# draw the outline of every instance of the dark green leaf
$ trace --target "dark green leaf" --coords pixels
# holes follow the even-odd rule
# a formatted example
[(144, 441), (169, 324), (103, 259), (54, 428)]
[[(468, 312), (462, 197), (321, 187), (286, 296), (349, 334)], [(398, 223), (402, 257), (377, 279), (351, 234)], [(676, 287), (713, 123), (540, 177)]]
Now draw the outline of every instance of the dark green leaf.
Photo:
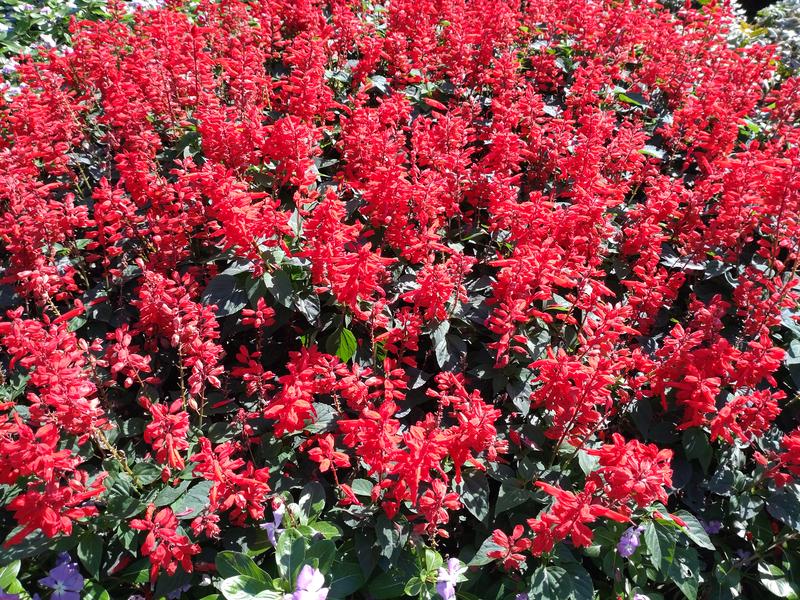
[(480, 521), (485, 521), (488, 517), (490, 508), (489, 503), (489, 489), (487, 479), (484, 472), (476, 470), (469, 470), (463, 474), (463, 481), (457, 485), (457, 491), (466, 509)]
[(224, 551), (217, 553), (215, 561), (218, 573), (221, 577), (226, 578), (233, 577), (239, 575), (251, 578), (266, 584), (270, 583), (271, 580), (266, 572), (256, 565), (252, 558), (243, 553), (230, 551)]
[(349, 596), (361, 588), (365, 582), (361, 569), (357, 563), (348, 561), (346, 562), (334, 562), (331, 573), (329, 596), (330, 600), (335, 600)]
[(316, 559), (316, 567), (324, 573), (328, 572), (335, 558), (336, 552), (336, 546), (331, 540), (319, 540), (312, 543), (305, 556), (305, 561), (309, 564), (313, 564)]
[(310, 482), (303, 487), (299, 501), (299, 505), (306, 517), (310, 519), (318, 515), (325, 508), (325, 491), (322, 485), (317, 482)]
[(217, 305), (216, 314), (219, 316), (227, 316), (240, 312), (247, 304), (247, 295), (242, 287), (238, 285), (237, 278), (232, 275), (225, 273), (221, 273), (212, 279), (202, 294), (201, 298), (203, 302), (208, 305)]
[(514, 508), (532, 499), (534, 495), (531, 490), (524, 489), (519, 487), (517, 481), (504, 481), (501, 486), (497, 502), (495, 506), (495, 516), (510, 509)]
[(191, 519), (195, 518), (201, 514), (204, 508), (208, 506), (210, 492), (214, 484), (210, 481), (201, 481), (193, 486), (173, 503), (171, 507), (174, 513), (182, 519)]
[(91, 532), (85, 532), (80, 538), (77, 550), (78, 557), (88, 573), (96, 580), (99, 576), (101, 562), (103, 554), (103, 539), (98, 535)]
[(767, 499), (766, 506), (768, 512), (775, 518), (794, 529), (800, 532), (800, 485), (794, 484), (786, 486), (780, 490), (774, 493)]
[(683, 520), (686, 524), (684, 531), (689, 538), (696, 544), (701, 547), (711, 550), (716, 550), (708, 535), (703, 527), (694, 515), (684, 510), (680, 510), (673, 513), (678, 517)]

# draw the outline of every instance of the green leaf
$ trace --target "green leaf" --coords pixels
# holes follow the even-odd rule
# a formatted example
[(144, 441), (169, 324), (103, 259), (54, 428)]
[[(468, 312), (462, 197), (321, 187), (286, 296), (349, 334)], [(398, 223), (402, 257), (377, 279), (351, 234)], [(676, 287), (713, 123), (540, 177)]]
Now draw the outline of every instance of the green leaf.
[(146, 462), (139, 462), (132, 467), (132, 472), (141, 485), (148, 485), (161, 478), (162, 468), (155, 464)]
[(278, 303), (287, 308), (291, 308), (294, 294), (291, 278), (287, 273), (281, 270), (273, 273), (267, 273), (263, 275), (263, 280), (267, 290), (275, 299)]
[(325, 574), (329, 571), (334, 561), (336, 554), (336, 547), (333, 541), (327, 540), (320, 540), (312, 543), (305, 555), (305, 561), (312, 565), (316, 560), (316, 567)]
[(244, 289), (238, 285), (237, 278), (230, 274), (222, 273), (212, 279), (201, 295), (202, 303), (209, 305), (217, 305), (216, 314), (219, 316), (226, 316), (238, 313), (247, 305), (247, 295)]
[(110, 600), (110, 596), (107, 590), (93, 580), (88, 580), (85, 585), (82, 596), (83, 600)]
[(391, 563), (395, 560), (399, 552), (401, 551), (407, 537), (400, 524), (392, 521), (387, 518), (385, 514), (381, 514), (377, 520), (376, 525), (376, 537), (379, 549), (379, 554)]
[(310, 482), (303, 487), (298, 504), (305, 515), (309, 519), (316, 517), (325, 508), (325, 491), (322, 485), (318, 482)]
[(422, 588), (422, 581), (417, 577), (412, 577), (406, 584), (404, 588), (404, 593), (408, 596), (418, 596)]
[(519, 487), (516, 481), (504, 481), (501, 486), (495, 508), (495, 517), (503, 512), (516, 507), (532, 499), (535, 496), (531, 490), (524, 489)]
[(691, 428), (684, 431), (682, 437), (682, 442), (687, 458), (691, 460), (697, 460), (706, 472), (711, 462), (713, 451), (706, 434), (701, 428)]
[(0, 590), (11, 593), (16, 593), (15, 587), (19, 585), (17, 581), (17, 575), (19, 575), (20, 561), (16, 560), (13, 562), (8, 564), (0, 570)]
[(309, 525), (310, 528), (324, 536), (327, 539), (336, 539), (341, 537), (342, 533), (340, 529), (335, 524), (324, 521), (318, 521)]
[(344, 328), (340, 330), (337, 344), (336, 355), (344, 362), (348, 362), (354, 355), (357, 349), (357, 341), (354, 334), (348, 329)]
[(95, 579), (99, 578), (100, 567), (103, 554), (103, 541), (101, 537), (95, 533), (89, 532), (85, 532), (80, 538), (77, 550), (78, 557), (88, 573)]
[(796, 484), (786, 486), (780, 490), (774, 493), (767, 499), (766, 506), (767, 512), (772, 516), (795, 530), (800, 531), (800, 487)]
[(464, 473), (462, 482), (456, 485), (456, 489), (466, 509), (480, 521), (484, 523), (489, 514), (490, 509), (489, 502), (489, 488), (486, 476), (483, 471), (471, 470)]
[(536, 598), (540, 598), (543, 600), (567, 600), (570, 596), (568, 586), (564, 583), (567, 579), (567, 574), (566, 570), (559, 566), (552, 566), (542, 565), (534, 571), (531, 583), (531, 594)]
[(531, 585), (531, 596), (538, 599), (547, 600), (592, 600), (594, 593), (591, 578), (584, 568), (577, 563), (571, 562), (553, 566), (541, 565), (533, 574)]
[(433, 549), (429, 548), (425, 548), (424, 551), (425, 564), (425, 568), (428, 572), (437, 571), (443, 564), (443, 559), (441, 555)]
[(210, 481), (201, 481), (193, 486), (173, 503), (171, 507), (174, 513), (181, 519), (193, 519), (202, 513), (203, 509), (207, 507), (209, 502), (209, 495), (214, 483)]
[(347, 561), (342, 562), (334, 562), (331, 571), (331, 578), (329, 594), (330, 599), (333, 600), (349, 596), (358, 590), (365, 584), (365, 580), (358, 562)]
[(1, 568), (0, 569), (0, 589), (7, 591), (16, 580), (17, 577), (20, 570), (21, 562), (16, 560)]
[(370, 581), (367, 587), (370, 597), (376, 600), (392, 600), (403, 597), (406, 583), (409, 579), (404, 573), (397, 569), (394, 569), (388, 572), (381, 573)]
[(679, 510), (673, 514), (683, 520), (687, 524), (683, 530), (686, 535), (696, 544), (701, 547), (710, 550), (716, 550), (714, 546), (705, 530), (696, 517), (687, 511), (683, 510)]
[(238, 575), (245, 576), (259, 581), (266, 584), (271, 583), (271, 579), (266, 572), (256, 565), (252, 558), (242, 552), (225, 551), (217, 553), (215, 561), (218, 573), (221, 577), (226, 578), (234, 577)]
[(667, 575), (670, 580), (674, 582), (688, 600), (696, 600), (699, 586), (700, 570), (698, 555), (694, 548), (680, 548), (675, 554), (675, 558), (669, 568)]
[(319, 325), (319, 317), (321, 309), (319, 296), (313, 293), (296, 298), (295, 303), (300, 313), (304, 315), (309, 324), (314, 325)]
[(633, 105), (638, 106), (647, 106), (647, 102), (643, 95), (639, 93), (623, 90), (619, 87), (617, 90), (617, 98), (622, 102)]
[(780, 598), (786, 598), (792, 600), (797, 600), (800, 596), (800, 588), (786, 577), (789, 575), (776, 565), (767, 564), (762, 562), (758, 566), (759, 580), (762, 586), (772, 594)]
[(652, 521), (646, 524), (644, 534), (645, 543), (650, 556), (650, 561), (653, 566), (664, 574), (668, 573), (670, 567), (674, 561), (677, 541), (677, 531)]
[(276, 558), (280, 574), (284, 578), (288, 580), (293, 581), (304, 561), (306, 548), (305, 541), (302, 537), (297, 537), (298, 533), (296, 530), (287, 530), (279, 537), (276, 549)]
[(587, 571), (578, 563), (568, 562), (570, 563), (561, 563), (567, 574), (568, 581), (570, 585), (573, 600), (592, 600), (594, 596), (594, 590), (591, 577)]
[(156, 496), (154, 500), (155, 506), (159, 507), (171, 505), (186, 491), (191, 483), (191, 480), (182, 480), (177, 487), (168, 487), (161, 490)]
[(481, 566), (489, 564), (496, 559), (488, 557), (488, 553), (498, 550), (502, 550), (502, 547), (493, 542), (491, 536), (485, 540), (480, 547), (473, 558), (469, 561), (468, 566)]
[(365, 496), (370, 496), (373, 488), (373, 484), (371, 481), (364, 479), (356, 479), (352, 481), (351, 487), (353, 491), (356, 495)]
[(266, 585), (262, 582), (252, 578), (244, 576), (235, 576), (223, 580), (218, 586), (218, 588), (227, 600), (279, 600), (284, 596), (280, 593), (267, 589)]

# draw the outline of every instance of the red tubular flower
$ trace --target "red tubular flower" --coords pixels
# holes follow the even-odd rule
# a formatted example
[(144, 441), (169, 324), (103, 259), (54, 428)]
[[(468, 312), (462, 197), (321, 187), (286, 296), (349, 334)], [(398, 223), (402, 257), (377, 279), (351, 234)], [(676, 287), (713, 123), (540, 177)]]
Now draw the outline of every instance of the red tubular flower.
[(421, 495), (417, 503), (417, 508), (424, 522), (416, 525), (414, 530), (419, 533), (424, 532), (430, 535), (435, 534), (445, 538), (449, 537), (448, 531), (440, 526), (449, 523), (449, 511), (455, 511), (460, 509), (462, 506), (458, 493), (448, 492), (448, 487), (446, 482), (439, 479), (434, 479), (427, 490)]
[(187, 572), (191, 572), (193, 568), (191, 557), (199, 553), (201, 549), (196, 544), (192, 544), (187, 537), (177, 532), (178, 523), (177, 519), (170, 508), (166, 507), (155, 513), (155, 505), (149, 504), (144, 519), (134, 519), (129, 523), (132, 529), (149, 532), (141, 548), (143, 556), (149, 556), (151, 564), (150, 577), (151, 581), (155, 582), (159, 570), (163, 569), (168, 575), (174, 574), (179, 564)]
[(168, 406), (161, 404), (154, 404), (142, 396), (139, 403), (152, 414), (152, 421), (145, 427), (144, 436), (145, 441), (152, 446), (156, 453), (156, 460), (160, 463), (176, 469), (183, 469), (185, 465), (184, 459), (180, 452), (189, 448), (189, 444), (186, 438), (189, 430), (189, 414), (182, 409), (182, 400), (178, 399)]
[(313, 442), (316, 442), (317, 446), (308, 450), (308, 457), (315, 462), (319, 463), (321, 472), (325, 472), (332, 468), (338, 467), (343, 468), (350, 466), (350, 460), (347, 454), (340, 452), (334, 450), (334, 437), (330, 434), (315, 437)]
[(592, 474), (605, 482), (604, 493), (611, 499), (623, 505), (632, 500), (640, 508), (646, 507), (656, 501), (667, 503), (667, 489), (672, 483), (672, 470), (670, 465), (673, 453), (668, 449), (659, 449), (655, 444), (643, 444), (636, 440), (626, 441), (619, 433), (613, 433), (612, 443), (595, 450), (588, 450), (589, 454), (599, 457), (600, 468)]
[(87, 501), (101, 494), (105, 489), (102, 483), (106, 473), (101, 473), (88, 485), (88, 475), (82, 471), (75, 471), (65, 485), (55, 481), (47, 481), (41, 489), (38, 483), (31, 483), (27, 490), (9, 503), (8, 508), (22, 527), (20, 531), (6, 541), (5, 546), (9, 547), (19, 542), (33, 531), (40, 528), (47, 537), (53, 537), (59, 533), (72, 534), (72, 521), (88, 518), (99, 514), (98, 508)]
[(487, 557), (501, 560), (504, 568), (508, 570), (518, 570), (525, 560), (523, 552), (527, 551), (531, 546), (530, 539), (522, 537), (524, 530), (523, 525), (516, 525), (510, 537), (498, 529), (494, 530), (492, 537), (493, 543), (501, 547), (501, 550), (493, 550), (487, 553)]
[(596, 483), (590, 480), (586, 482), (585, 489), (577, 494), (561, 489), (541, 481), (536, 482), (537, 486), (555, 498), (552, 508), (535, 519), (528, 519), (528, 525), (537, 536), (534, 540), (533, 545), (536, 555), (552, 550), (553, 544), (569, 537), (576, 547), (585, 547), (591, 544), (593, 532), (586, 524), (594, 522), (598, 517), (605, 517), (621, 522), (630, 520), (627, 516), (604, 506), (595, 500), (593, 496), (597, 489)]
[(753, 393), (736, 396), (721, 409), (711, 422), (711, 439), (715, 440), (720, 437), (730, 444), (734, 443), (733, 434), (742, 441), (748, 443), (764, 434), (772, 423), (781, 412), (778, 401), (786, 397), (783, 391), (760, 390)]
[[(269, 468), (256, 469), (251, 462), (240, 458), (231, 458), (238, 449), (231, 441), (220, 444), (212, 449), (210, 440), (204, 437), (199, 440), (201, 451), (193, 455), (190, 460), (196, 463), (193, 472), (214, 483), (209, 495), (208, 513), (230, 511), (230, 521), (236, 525), (243, 526), (247, 517), (257, 521), (264, 517), (264, 504), (270, 491), (268, 483), (269, 475)], [(206, 517), (203, 527), (207, 527), (209, 517)]]
[(271, 326), (275, 321), (275, 312), (273, 308), (267, 306), (263, 297), (259, 297), (257, 301), (257, 306), (255, 310), (251, 309), (242, 309), (242, 325), (251, 326), (258, 329)]

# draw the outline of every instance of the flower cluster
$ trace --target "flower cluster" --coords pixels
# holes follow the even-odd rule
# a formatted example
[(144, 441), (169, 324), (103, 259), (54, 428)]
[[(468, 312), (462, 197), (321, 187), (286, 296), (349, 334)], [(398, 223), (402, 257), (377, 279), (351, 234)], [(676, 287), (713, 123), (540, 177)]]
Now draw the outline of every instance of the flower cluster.
[[(343, 0), (172, 0), (162, 3), (109, 0), (104, 20), (70, 22), (71, 49), (18, 57), (6, 78), (19, 92), (0, 100), (0, 510), (6, 544), (26, 565), (17, 582), (77, 594), (86, 580), (93, 597), (197, 597), (203, 584), (216, 584), (223, 597), (322, 598), (417, 596), (511, 598), (663, 597), (755, 597), (757, 587), (795, 591), (800, 472), (796, 401), (800, 384), (800, 81), (781, 70), (769, 45), (734, 45), (735, 13), (721, 1), (665, 6), (654, 0), (395, 0), (383, 3)], [(75, 548), (81, 565), (63, 561), (46, 579), (33, 554)]]

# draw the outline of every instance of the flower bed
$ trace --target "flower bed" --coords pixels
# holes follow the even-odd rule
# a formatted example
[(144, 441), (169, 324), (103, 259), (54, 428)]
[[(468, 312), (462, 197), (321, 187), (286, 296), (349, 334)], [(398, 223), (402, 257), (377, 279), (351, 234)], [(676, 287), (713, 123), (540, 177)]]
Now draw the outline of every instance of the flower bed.
[(793, 597), (800, 593), (800, 430), (796, 429), (800, 358), (798, 251), (800, 232), (800, 80), (783, 78), (769, 46), (731, 47), (732, 13), (716, 3), (670, 10), (650, 0), (398, 0), (386, 3), (305, 0), (171, 2), (152, 10), (108, 2), (108, 20), (72, 22), (70, 51), (42, 48), (9, 71), (0, 110), (0, 460), (1, 588), (5, 597), (319, 600), (353, 598), (533, 599)]

